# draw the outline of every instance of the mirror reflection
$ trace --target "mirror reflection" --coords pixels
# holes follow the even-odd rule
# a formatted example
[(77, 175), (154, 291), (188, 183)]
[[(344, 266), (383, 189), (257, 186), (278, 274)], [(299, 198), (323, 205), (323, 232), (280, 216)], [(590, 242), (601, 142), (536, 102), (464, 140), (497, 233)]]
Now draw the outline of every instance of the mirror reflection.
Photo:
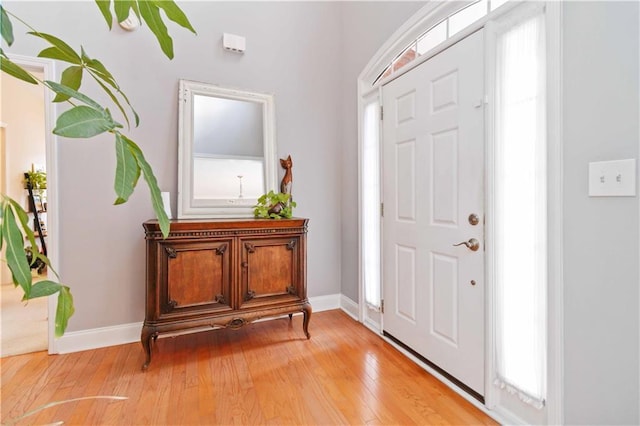
[(264, 175), (263, 124), (262, 106), (254, 102), (220, 98), (210, 96), (196, 95), (194, 99), (193, 146), (193, 174), (199, 178), (194, 181), (193, 196), (197, 199), (257, 198), (265, 192)]
[(195, 217), (248, 216), (252, 214), (251, 207), (257, 202), (257, 198), (275, 187), (276, 176), (273, 96), (221, 87), (208, 84), (181, 80), (180, 85), (181, 98), (179, 116), (180, 135), (178, 218)]

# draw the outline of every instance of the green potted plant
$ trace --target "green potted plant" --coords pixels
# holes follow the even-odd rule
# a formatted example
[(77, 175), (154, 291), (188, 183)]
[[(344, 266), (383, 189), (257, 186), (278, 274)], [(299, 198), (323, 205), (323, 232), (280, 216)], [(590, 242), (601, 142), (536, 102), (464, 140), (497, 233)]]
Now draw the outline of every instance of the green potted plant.
[(46, 190), (47, 188), (47, 176), (45, 171), (36, 171), (32, 170), (32, 171), (25, 172), (25, 179), (24, 177), (25, 188), (27, 188), (30, 183), (31, 189), (39, 191)]
[(254, 215), (258, 218), (269, 218), (274, 219), (291, 218), (293, 209), (297, 206), (296, 202), (292, 200), (290, 194), (280, 192), (276, 193), (272, 190), (268, 193), (263, 195), (259, 198), (256, 206), (254, 206)]

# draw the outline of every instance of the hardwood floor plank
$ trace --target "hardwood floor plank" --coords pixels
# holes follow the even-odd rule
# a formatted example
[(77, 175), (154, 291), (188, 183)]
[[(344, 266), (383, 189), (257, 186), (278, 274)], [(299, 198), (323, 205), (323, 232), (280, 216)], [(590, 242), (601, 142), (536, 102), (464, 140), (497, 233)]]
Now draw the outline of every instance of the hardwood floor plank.
[[(347, 420), (324, 391), (322, 386), (315, 380), (309, 380), (309, 377), (313, 377), (312, 367), (306, 362), (306, 358), (310, 357), (308, 346), (312, 343), (302, 340), (292, 340), (293, 344), (285, 344), (284, 346), (287, 350), (289, 359), (293, 361), (288, 373), (292, 381), (296, 383), (297, 389), (297, 393), (302, 399), (302, 403), (309, 408), (309, 412), (313, 419), (313, 424), (348, 424)], [(296, 327), (301, 327), (300, 323)], [(294, 319), (293, 324), (297, 323)]]
[[(337, 352), (341, 362), (346, 369), (355, 373), (358, 378), (362, 392), (363, 403), (376, 415), (368, 420), (364, 418), (364, 422), (388, 424), (396, 422), (407, 424), (413, 423), (410, 417), (405, 414), (402, 410), (393, 411), (394, 406), (388, 398), (385, 402), (379, 398), (378, 387), (378, 377), (374, 378), (363, 376), (363, 370), (366, 366), (360, 359), (363, 354), (360, 350), (353, 350), (352, 345), (355, 335), (350, 333), (336, 337), (336, 333), (330, 331), (336, 327), (335, 323), (331, 322), (325, 327), (329, 331), (322, 337), (327, 341), (329, 345), (334, 345), (337, 341), (343, 346), (339, 353), (333, 349), (332, 352)], [(344, 321), (354, 321), (345, 316)], [(358, 343), (362, 345), (363, 341)]]
[(13, 357), (0, 358), (0, 376), (2, 381), (10, 381), (22, 367), (26, 363), (31, 361), (31, 358), (22, 356), (11, 356)]
[[(393, 407), (403, 407), (403, 411), (416, 422), (423, 418), (434, 418), (434, 414), (443, 409), (438, 398), (424, 399), (425, 389), (424, 384), (435, 385), (429, 389), (435, 390), (435, 395), (439, 395), (442, 384), (418, 366), (414, 364), (405, 367), (404, 362), (396, 363), (401, 359), (393, 357), (382, 359), (382, 364), (378, 363), (377, 357), (368, 356), (365, 360), (356, 360), (351, 365), (353, 369), (361, 365), (374, 366), (364, 377), (368, 376), (373, 377), (374, 381), (368, 381), (369, 385), (373, 385), (378, 392), (378, 397), (374, 399), (393, 403)], [(354, 349), (360, 344), (365, 344), (362, 340), (362, 334), (351, 342), (348, 352), (359, 355)], [(469, 424), (469, 419), (459, 419), (456, 413), (450, 413), (452, 424)], [(425, 383), (421, 386), (416, 385), (415, 377), (424, 377)], [(461, 404), (470, 404), (459, 397)], [(383, 370), (393, 374), (379, 374)], [(386, 362), (390, 360), (395, 362)]]
[[(59, 401), (89, 396), (94, 396), (86, 393), (87, 381), (96, 371), (94, 366), (99, 365), (107, 348), (94, 351), (86, 351), (73, 354), (76, 361), (73, 365), (66, 369), (66, 376), (55, 393), (55, 400)], [(74, 413), (80, 412), (82, 416), (86, 415), (85, 407), (90, 406), (90, 401), (76, 401), (62, 404), (47, 410), (55, 421), (63, 421), (67, 424)], [(38, 420), (45, 418), (47, 413), (43, 411)]]
[(216, 356), (211, 352), (212, 340), (210, 337), (211, 333), (200, 333), (200, 344), (197, 350), (198, 358), (198, 380), (199, 384), (198, 389), (198, 409), (199, 419), (214, 421), (216, 409), (216, 396), (215, 387), (210, 383), (213, 376), (210, 360)]
[(282, 383), (286, 384), (289, 403), (291, 410), (291, 417), (301, 424), (317, 424), (324, 416), (316, 405), (316, 401), (305, 399), (303, 392), (311, 373), (303, 363), (304, 357), (308, 355), (307, 351), (301, 352), (296, 350), (296, 341), (300, 342), (309, 343), (301, 332), (301, 324), (296, 328), (297, 334), (290, 326), (289, 318), (285, 318), (276, 323), (278, 327), (269, 327), (263, 335), (267, 336), (273, 343), (273, 347), (277, 349), (276, 356), (287, 361), (282, 367), (274, 370)]
[(296, 422), (297, 418), (294, 414), (295, 406), (292, 402), (291, 394), (296, 391), (291, 382), (285, 379), (288, 361), (285, 354), (278, 346), (278, 342), (273, 340), (268, 332), (264, 329), (265, 323), (255, 324), (262, 332), (255, 333), (250, 337), (251, 341), (257, 343), (259, 349), (244, 350), (245, 357), (258, 398), (262, 413), (268, 423), (276, 420), (282, 424), (291, 424)]
[[(125, 401), (115, 401), (108, 404), (104, 412), (102, 422), (105, 424), (124, 424), (125, 420), (132, 417), (126, 415), (128, 407), (134, 407), (138, 400), (139, 393), (133, 392), (135, 382), (133, 378), (135, 371), (135, 364), (142, 364), (142, 358), (137, 345), (121, 345), (120, 355), (114, 362), (109, 381), (107, 386), (105, 386), (104, 393), (114, 396), (125, 396), (129, 399)], [(170, 375), (171, 369), (161, 369), (161, 371), (168, 370)], [(159, 408), (163, 408), (159, 403)]]
[[(107, 396), (102, 392), (107, 385), (113, 360), (120, 349), (119, 347), (109, 347), (100, 352), (102, 356), (98, 359), (92, 359), (96, 363), (94, 373), (87, 377), (85, 382), (80, 386), (76, 387), (73, 391), (79, 395), (92, 396)], [(94, 399), (80, 402), (66, 423), (71, 424), (92, 424), (102, 417), (102, 412), (107, 403), (105, 399)], [(79, 407), (87, 407), (84, 410)]]
[[(45, 370), (40, 374), (36, 371), (31, 370), (27, 372), (37, 380), (29, 387), (27, 383), (22, 383), (34, 396), (34, 398), (27, 396), (20, 403), (20, 407), (16, 410), (16, 414), (23, 414), (38, 407), (40, 407), (53, 401), (58, 401), (64, 399), (60, 394), (66, 392), (65, 385), (65, 381), (69, 375), (73, 365), (68, 363), (61, 359), (49, 357), (43, 352), (41, 352), (41, 358), (44, 362)], [(45, 418), (49, 417), (44, 413), (34, 415), (24, 421), (29, 424), (37, 423), (39, 417)], [(53, 408), (48, 411), (54, 411), (58, 408)]]
[[(29, 405), (25, 399), (37, 397), (38, 393), (28, 392), (33, 395), (24, 395), (24, 386), (26, 383), (28, 389), (35, 388), (38, 380), (46, 370), (49, 364), (46, 359), (41, 356), (37, 356), (35, 352), (34, 356), (22, 355), (14, 357), (7, 357), (2, 359), (3, 370), (2, 379), (2, 402), (1, 406), (2, 414), (2, 418), (14, 418), (22, 414), (25, 410), (24, 406)], [(6, 377), (4, 371), (5, 367), (7, 371)], [(17, 359), (13, 363), (13, 358)], [(6, 387), (3, 383), (7, 383)]]
[[(124, 394), (128, 399), (121, 413), (120, 424), (150, 424), (151, 415), (159, 408), (153, 398), (153, 392), (147, 390), (145, 381), (148, 380), (145, 374), (141, 371), (142, 357), (137, 357), (134, 364), (128, 364), (126, 371), (126, 379), (129, 383)], [(173, 375), (173, 369), (171, 365), (161, 364), (153, 372), (153, 374), (160, 374), (160, 370), (165, 368), (170, 369)], [(141, 351), (140, 344), (130, 344), (129, 347), (134, 351)], [(160, 357), (162, 353), (158, 344), (153, 347), (156, 354)], [(167, 381), (162, 385), (170, 389), (172, 381)], [(140, 423), (140, 419), (146, 419), (148, 423)], [(142, 398), (149, 397), (149, 402)], [(172, 345), (165, 345), (170, 347), (173, 349)], [(166, 342), (171, 344), (174, 342)], [(128, 358), (129, 362), (132, 359)]]
[(316, 367), (311, 370), (314, 375), (315, 379), (319, 381), (330, 397), (334, 405), (338, 408), (349, 424), (354, 424), (363, 422), (377, 418), (366, 402), (362, 395), (363, 389), (355, 385), (351, 372), (346, 368), (341, 357), (337, 356), (333, 344), (329, 346), (323, 344), (321, 339), (313, 343), (318, 346), (319, 350), (315, 355), (313, 361)]
[(257, 323), (235, 330), (219, 330), (159, 339), (153, 346), (153, 361), (146, 373), (141, 370), (144, 355), (139, 343), (56, 356), (37, 353), (1, 359), (1, 419), (3, 423), (48, 402), (91, 395), (119, 395), (129, 397), (126, 401), (93, 400), (76, 402), (48, 409), (18, 424), (45, 424), (57, 420), (70, 424), (115, 425), (219, 424), (224, 425), (329, 425), (393, 425), (426, 424), (433, 425), (496, 424), (492, 420), (369, 330), (340, 311), (314, 313), (309, 329), (314, 336), (308, 341), (302, 332), (302, 316)]

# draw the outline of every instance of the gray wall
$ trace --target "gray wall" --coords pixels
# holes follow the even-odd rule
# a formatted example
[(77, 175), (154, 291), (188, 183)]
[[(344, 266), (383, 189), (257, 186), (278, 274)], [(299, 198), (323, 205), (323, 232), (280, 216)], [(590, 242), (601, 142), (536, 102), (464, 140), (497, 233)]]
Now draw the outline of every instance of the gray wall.
[(639, 14), (637, 2), (565, 2), (563, 6), (564, 22), (564, 93), (564, 250), (565, 388), (565, 416), (568, 424), (639, 424), (639, 382), (639, 219), (638, 197), (622, 198), (588, 198), (587, 164), (592, 161), (639, 158), (639, 113)]
[[(199, 34), (195, 36), (171, 23), (168, 30), (174, 39), (175, 59), (169, 62), (146, 27), (129, 34), (115, 25), (110, 33), (94, 2), (3, 2), (4, 6), (43, 32), (53, 33), (77, 48), (82, 44), (89, 55), (100, 59), (115, 76), (141, 116), (141, 126), (127, 133), (141, 146), (154, 168), (161, 190), (171, 192), (175, 212), (177, 185), (177, 94), (179, 78), (275, 94), (278, 156), (293, 156), (294, 194), (298, 203), (295, 215), (309, 218), (308, 286), (310, 297), (344, 292), (357, 301), (357, 172), (356, 77), (381, 44), (421, 5), (421, 3), (281, 2), (179, 2)], [(142, 182), (127, 204), (115, 207), (112, 185), (115, 162), (113, 140), (106, 135), (88, 140), (59, 139), (58, 148), (60, 236), (60, 272), (65, 283), (71, 287), (77, 309), (68, 326), (71, 331), (142, 321), (144, 313), (144, 237), (140, 223), (154, 216), (146, 187)], [(34, 56), (45, 46), (36, 39), (22, 35), (26, 30), (15, 22), (16, 41), (9, 53)], [(247, 48), (243, 56), (222, 50), (221, 36), (225, 31), (247, 37)], [(82, 90), (101, 101), (108, 102), (91, 83)], [(59, 76), (64, 67), (58, 63), (55, 68)], [(347, 265), (347, 273), (342, 275), (341, 266)], [(348, 253), (342, 258), (342, 245)]]
[[(278, 155), (283, 158), (290, 153), (293, 159), (294, 193), (298, 206), (295, 215), (310, 218), (308, 246), (308, 285), (310, 297), (340, 293), (340, 230), (341, 175), (336, 166), (341, 159), (340, 134), (340, 4), (332, 2), (307, 3), (245, 2), (180, 2), (198, 33), (198, 37), (173, 24), (168, 27), (174, 41), (176, 55), (173, 62), (164, 57), (147, 28), (128, 34), (116, 26), (110, 34), (94, 2), (3, 2), (4, 6), (41, 31), (56, 34), (78, 49), (81, 43), (89, 55), (97, 56), (116, 76), (141, 116), (141, 126), (128, 133), (144, 150), (156, 173), (161, 189), (177, 195), (177, 91), (180, 78), (275, 94)], [(71, 286), (77, 311), (70, 321), (69, 332), (141, 321), (144, 316), (144, 236), (141, 223), (153, 216), (148, 192), (142, 182), (127, 205), (112, 206), (115, 197), (112, 187), (115, 164), (113, 141), (107, 135), (89, 140), (60, 139), (58, 148), (60, 235), (60, 271), (65, 283)], [(35, 56), (44, 45), (33, 38), (23, 36), (24, 28), (15, 23), (17, 40), (9, 52)], [(223, 31), (247, 37), (247, 49), (244, 55), (223, 51), (221, 41)], [(84, 92), (104, 100), (90, 84)]]

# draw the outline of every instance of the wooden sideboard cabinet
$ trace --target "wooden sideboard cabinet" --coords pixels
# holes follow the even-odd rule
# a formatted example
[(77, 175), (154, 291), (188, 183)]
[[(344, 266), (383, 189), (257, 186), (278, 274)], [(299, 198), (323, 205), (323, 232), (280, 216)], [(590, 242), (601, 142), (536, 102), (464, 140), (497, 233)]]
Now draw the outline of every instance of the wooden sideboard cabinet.
[(306, 236), (308, 219), (227, 219), (171, 220), (170, 235), (164, 240), (156, 219), (143, 223), (146, 236), (146, 313), (140, 339), (146, 355), (143, 369), (148, 368), (151, 358), (151, 340), (156, 340), (160, 333), (173, 333), (200, 328), (238, 328), (261, 318), (303, 312), (303, 332), (309, 338), (308, 327), (312, 310), (307, 298), (306, 279)]

